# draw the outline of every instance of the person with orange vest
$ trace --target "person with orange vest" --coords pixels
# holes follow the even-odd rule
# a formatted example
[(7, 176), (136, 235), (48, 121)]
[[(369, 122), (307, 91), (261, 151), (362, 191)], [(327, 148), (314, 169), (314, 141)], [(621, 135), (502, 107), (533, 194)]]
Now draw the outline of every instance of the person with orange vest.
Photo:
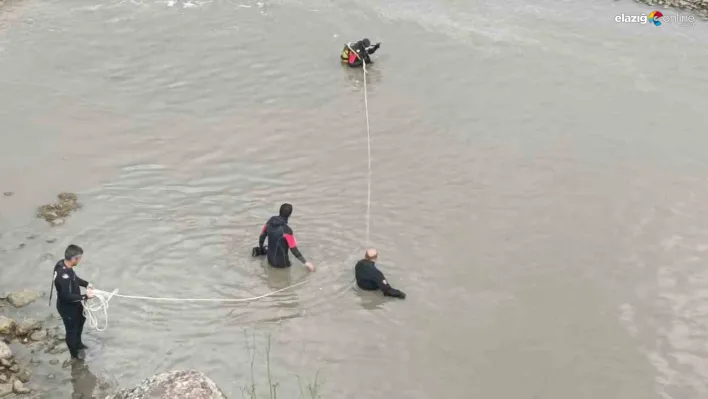
[(373, 63), (370, 58), (369, 55), (373, 54), (379, 48), (381, 44), (380, 42), (372, 46), (369, 39), (365, 38), (364, 39), (355, 43), (347, 43), (342, 50), (341, 57), (342, 62), (346, 62), (349, 67), (361, 67), (364, 62), (368, 65)]

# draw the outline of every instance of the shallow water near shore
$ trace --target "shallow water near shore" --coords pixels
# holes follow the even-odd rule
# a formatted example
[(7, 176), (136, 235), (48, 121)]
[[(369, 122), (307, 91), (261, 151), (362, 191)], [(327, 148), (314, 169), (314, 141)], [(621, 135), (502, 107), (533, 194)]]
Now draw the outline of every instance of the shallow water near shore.
[[(173, 303), (112, 299), (106, 332), (87, 331), (88, 366), (92, 374), (126, 388), (155, 373), (176, 368), (196, 368), (213, 378), (229, 397), (237, 398), (251, 379), (249, 346), (256, 340), (256, 379), (265, 385), (265, 349), (270, 335), (272, 378), (280, 382), (279, 398), (299, 398), (298, 378), (311, 383), (319, 371), (322, 398), (560, 398), (690, 399), (708, 396), (707, 337), (708, 164), (705, 110), (708, 106), (708, 25), (701, 21), (692, 26), (616, 24), (615, 15), (653, 11), (632, 2), (520, 2), (416, 0), (412, 2), (242, 1), (24, 1), (6, 2), (0, 15), (0, 191), (14, 194), (0, 197), (0, 252), (4, 259), (0, 291), (49, 289), (52, 266), (71, 242), (87, 250), (77, 273), (101, 289), (131, 295), (195, 298), (240, 298), (260, 295), (308, 279), (306, 284), (250, 304)], [(354, 263), (364, 254), (367, 148), (361, 72), (342, 68), (337, 58), (344, 42), (364, 37), (383, 42), (368, 76), (373, 165), (371, 240), (380, 253), (380, 269), (408, 296), (403, 302), (357, 291), (352, 284)], [(249, 256), (263, 222), (285, 201), (295, 204), (291, 222), (303, 253), (319, 267), (311, 276), (300, 267), (273, 271)], [(86, 373), (72, 385), (69, 370), (41, 363), (30, 383), (66, 397), (92, 379)], [(83, 207), (57, 228), (35, 217), (36, 208), (64, 192), (76, 192)], [(51, 312), (45, 297), (16, 314), (42, 316)]]

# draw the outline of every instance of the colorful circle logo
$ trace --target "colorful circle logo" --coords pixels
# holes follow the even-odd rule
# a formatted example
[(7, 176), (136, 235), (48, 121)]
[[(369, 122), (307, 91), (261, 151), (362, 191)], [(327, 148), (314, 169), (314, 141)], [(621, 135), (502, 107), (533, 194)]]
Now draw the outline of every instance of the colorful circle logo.
[(659, 26), (661, 25), (661, 21), (659, 19), (663, 17), (663, 14), (659, 11), (654, 11), (650, 13), (649, 17), (649, 21), (655, 24), (655, 26)]

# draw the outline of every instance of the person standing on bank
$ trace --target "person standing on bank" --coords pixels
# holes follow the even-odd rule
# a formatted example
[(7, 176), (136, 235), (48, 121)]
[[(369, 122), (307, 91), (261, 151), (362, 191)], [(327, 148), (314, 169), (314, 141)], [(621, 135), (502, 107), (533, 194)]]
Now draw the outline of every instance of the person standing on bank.
[[(264, 225), (261, 230), (258, 247), (254, 249), (254, 255), (262, 255), (266, 254), (268, 262), (272, 267), (279, 268), (286, 268), (291, 266), (288, 253), (289, 251), (312, 272), (316, 269), (311, 262), (307, 261), (298, 248), (293, 231), (288, 225), (288, 220), (292, 213), (293, 209), (292, 204), (284, 203), (279, 210), (279, 215), (271, 217)], [(268, 243), (267, 248), (263, 246), (267, 237)]]
[[(72, 244), (67, 247), (65, 251), (64, 259), (57, 262), (55, 266), (53, 279), (55, 288), (57, 292), (57, 299), (56, 306), (65, 326), (66, 334), (65, 340), (72, 359), (83, 359), (84, 355), (83, 350), (88, 348), (82, 342), (82, 333), (84, 324), (86, 319), (83, 313), (83, 307), (81, 302), (93, 297), (93, 291), (88, 282), (77, 276), (73, 269), (76, 266), (80, 263), (83, 253), (82, 248)], [(87, 289), (86, 294), (81, 294), (80, 286)]]

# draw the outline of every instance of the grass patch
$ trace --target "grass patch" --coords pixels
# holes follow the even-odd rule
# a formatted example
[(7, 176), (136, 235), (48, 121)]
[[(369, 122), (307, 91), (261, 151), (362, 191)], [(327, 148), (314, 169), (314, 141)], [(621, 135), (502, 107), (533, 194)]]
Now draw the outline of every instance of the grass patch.
[[(248, 332), (244, 330), (244, 334), (250, 358), (250, 384), (246, 384), (241, 388), (242, 394), (244, 399), (277, 399), (278, 395), (277, 391), (280, 384), (278, 381), (274, 382), (271, 370), (271, 361), (270, 356), (272, 347), (271, 344), (271, 335), (267, 334), (267, 342), (265, 352), (266, 377), (268, 386), (267, 393), (265, 387), (257, 387), (256, 378), (255, 370), (257, 349), (254, 331), (249, 338)], [(319, 371), (317, 371), (313, 382), (303, 385), (300, 375), (295, 375), (300, 393), (300, 399), (322, 399), (320, 393), (320, 389), (323, 384), (319, 376)]]

